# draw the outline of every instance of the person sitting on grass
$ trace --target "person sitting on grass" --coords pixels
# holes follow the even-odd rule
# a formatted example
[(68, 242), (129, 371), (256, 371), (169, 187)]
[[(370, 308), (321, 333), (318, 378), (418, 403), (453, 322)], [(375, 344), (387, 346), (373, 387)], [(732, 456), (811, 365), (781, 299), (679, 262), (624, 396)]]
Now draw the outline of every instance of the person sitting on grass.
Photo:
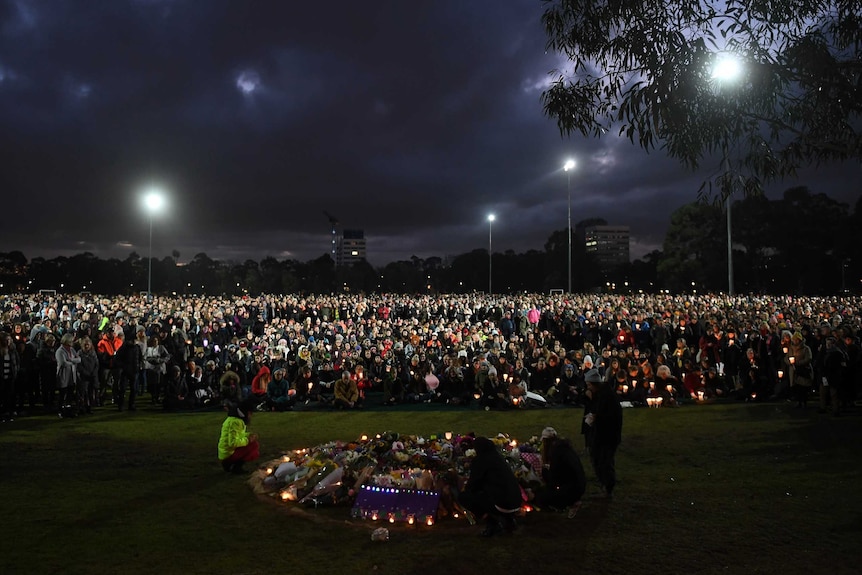
[(259, 444), (257, 434), (249, 433), (248, 430), (254, 405), (252, 400), (248, 399), (239, 404), (228, 404), (228, 415), (222, 425), (218, 446), (218, 457), (225, 472), (244, 473), (243, 463), (257, 460), (259, 456)]
[(179, 366), (172, 366), (168, 372), (168, 376), (165, 382), (164, 389), (163, 407), (165, 411), (174, 411), (186, 409), (190, 409), (193, 405), (193, 397), (190, 393), (188, 385), (184, 377)]
[(351, 371), (344, 370), (340, 379), (335, 382), (334, 387), (334, 405), (339, 409), (358, 409), (361, 405), (361, 400), (356, 382), (351, 376)]
[[(273, 379), (268, 383), (266, 394), (266, 398), (264, 405), (272, 411), (288, 411), (292, 409), (292, 399), (290, 387), (285, 376), (285, 371), (282, 367), (273, 371)], [(293, 391), (294, 395), (297, 392)]]

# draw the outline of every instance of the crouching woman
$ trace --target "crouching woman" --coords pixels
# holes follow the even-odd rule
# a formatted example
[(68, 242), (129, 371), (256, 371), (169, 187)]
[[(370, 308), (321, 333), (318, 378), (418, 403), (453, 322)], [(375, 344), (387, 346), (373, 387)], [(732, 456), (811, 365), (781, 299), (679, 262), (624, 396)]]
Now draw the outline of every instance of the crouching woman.
[(257, 434), (247, 432), (254, 406), (249, 402), (244, 402), (239, 404), (228, 404), (228, 415), (222, 425), (218, 448), (218, 456), (223, 468), (227, 472), (244, 473), (243, 464), (259, 459), (259, 444)]

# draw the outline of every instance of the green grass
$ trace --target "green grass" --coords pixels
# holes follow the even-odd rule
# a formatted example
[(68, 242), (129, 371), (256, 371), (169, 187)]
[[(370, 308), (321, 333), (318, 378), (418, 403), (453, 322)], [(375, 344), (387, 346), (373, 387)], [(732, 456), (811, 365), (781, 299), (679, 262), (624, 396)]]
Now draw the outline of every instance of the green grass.
[[(2, 511), (0, 574), (166, 573), (241, 574), (302, 573), (472, 574), (477, 573), (857, 573), (860, 557), (858, 542), (862, 531), (861, 416), (839, 418), (799, 412), (783, 404), (745, 405), (724, 404), (653, 410), (625, 410), (624, 440), (617, 457), (619, 486), (611, 503), (591, 496), (599, 490), (591, 483), (585, 505), (574, 520), (550, 513), (529, 513), (514, 536), (485, 540), (476, 536), (480, 528), (446, 519), (430, 529), (394, 525), (389, 543), (371, 543), (373, 524), (350, 520), (347, 507), (304, 512), (253, 494), (243, 478), (223, 473), (216, 460), (216, 444), (223, 413), (164, 414), (156, 412), (118, 413), (107, 408), (92, 416), (67, 421), (35, 416), (0, 425)], [(528, 437), (550, 424), (580, 447), (580, 410), (556, 409), (499, 413), (462, 409), (255, 414), (251, 427), (261, 435), (264, 460), (285, 450), (390, 430), (427, 435), (447, 430)]]

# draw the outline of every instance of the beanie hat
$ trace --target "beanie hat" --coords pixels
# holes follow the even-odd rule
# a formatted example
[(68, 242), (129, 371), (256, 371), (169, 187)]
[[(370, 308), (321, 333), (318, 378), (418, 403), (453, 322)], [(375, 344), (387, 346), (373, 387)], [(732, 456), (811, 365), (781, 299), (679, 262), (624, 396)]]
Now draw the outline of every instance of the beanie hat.
[(585, 379), (586, 383), (602, 383), (603, 379), (601, 375), (597, 369), (590, 369), (585, 375)]

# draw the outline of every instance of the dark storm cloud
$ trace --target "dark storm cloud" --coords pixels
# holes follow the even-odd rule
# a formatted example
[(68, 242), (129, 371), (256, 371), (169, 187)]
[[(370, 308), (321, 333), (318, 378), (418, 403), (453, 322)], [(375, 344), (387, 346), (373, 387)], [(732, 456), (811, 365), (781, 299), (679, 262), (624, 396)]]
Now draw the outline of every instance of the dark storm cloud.
[(552, 70), (565, 65), (556, 54), (547, 54), (540, 20), (542, 5), (539, 1), (351, 2), (306, 3), (167, 0), (62, 1), (0, 0), (0, 152), (5, 160), (0, 182), (12, 217), (0, 239), (0, 251), (19, 249), (31, 258), (91, 251), (102, 257), (146, 254), (149, 221), (140, 204), (141, 190), (158, 184), (169, 194), (169, 209), (154, 219), (154, 255), (164, 257), (177, 248), (185, 261), (200, 252), (223, 259), (316, 258), (329, 250), (329, 223), (324, 211), (334, 214), (345, 227), (365, 229), (371, 263), (460, 253), (487, 246), (487, 213), (495, 212), (494, 251), (540, 249), (552, 231), (566, 226), (567, 180), (561, 167), (567, 156), (578, 158), (572, 178), (572, 222), (596, 216), (631, 226), (637, 256), (659, 246), (672, 211), (695, 196), (703, 174), (689, 174), (659, 152), (648, 155), (616, 136), (597, 140), (562, 139), (554, 123), (542, 115), (540, 97)]

